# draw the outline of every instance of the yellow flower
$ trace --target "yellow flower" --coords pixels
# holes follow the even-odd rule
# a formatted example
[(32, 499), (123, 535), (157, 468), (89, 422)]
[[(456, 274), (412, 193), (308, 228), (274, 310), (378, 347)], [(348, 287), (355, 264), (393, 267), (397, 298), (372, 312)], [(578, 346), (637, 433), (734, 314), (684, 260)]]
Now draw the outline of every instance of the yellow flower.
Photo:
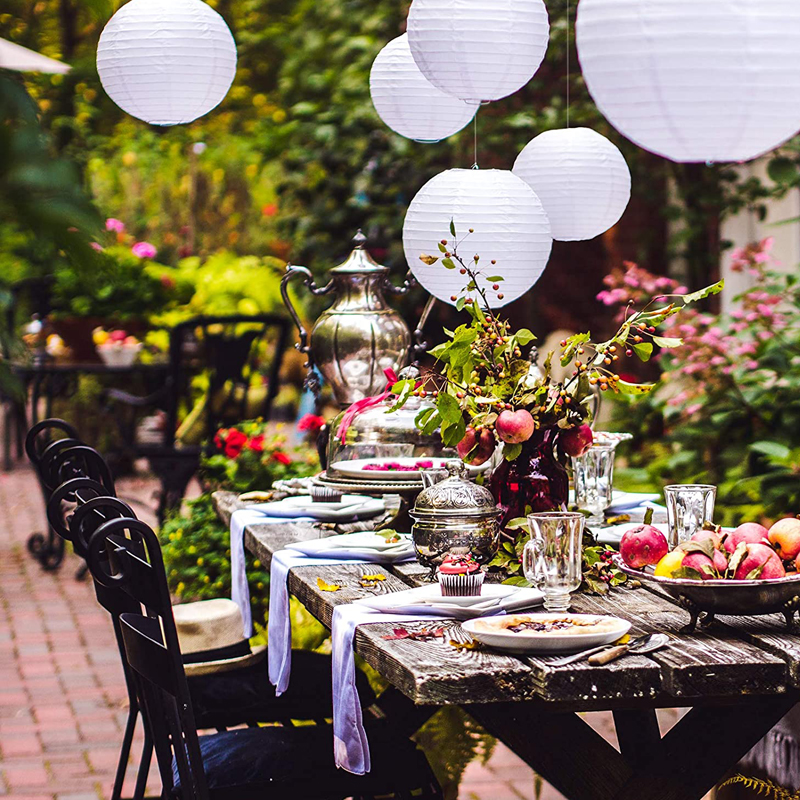
[(197, 551), (196, 547), (193, 545), (191, 545), (188, 549), (188, 551), (187, 551), (190, 555), (194, 555)]
[(260, 560), (256, 559), (253, 563), (254, 568), (258, 569), (259, 568), (261, 567), (261, 563)]
[(176, 590), (176, 594), (181, 595), (185, 590), (185, 583), (181, 582), (177, 584)]
[(204, 563), (204, 559), (203, 557), (199, 557), (196, 562), (198, 566), (202, 566)]
[(211, 581), (210, 580), (209, 576), (204, 576), (203, 581), (203, 582), (207, 584)]

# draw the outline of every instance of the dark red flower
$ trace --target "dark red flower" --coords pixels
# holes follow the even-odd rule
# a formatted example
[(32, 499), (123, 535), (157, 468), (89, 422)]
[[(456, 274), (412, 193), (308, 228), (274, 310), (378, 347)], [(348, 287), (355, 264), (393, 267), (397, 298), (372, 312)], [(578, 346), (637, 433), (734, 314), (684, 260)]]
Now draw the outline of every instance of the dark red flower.
[(253, 437), (247, 442), (247, 447), (251, 450), (258, 453), (262, 453), (264, 450), (264, 444), (265, 438), (263, 434), (258, 435)]
[(247, 441), (247, 436), (240, 431), (234, 428), (229, 431), (225, 444), (224, 452), (228, 458), (235, 459), (240, 455)]
[(276, 451), (271, 456), (272, 460), (276, 461), (284, 465), (290, 465), (292, 462), (290, 457), (285, 453), (281, 451)]
[(297, 428), (299, 432), (317, 432), (326, 424), (326, 420), (322, 417), (310, 413), (303, 416), (298, 423)]

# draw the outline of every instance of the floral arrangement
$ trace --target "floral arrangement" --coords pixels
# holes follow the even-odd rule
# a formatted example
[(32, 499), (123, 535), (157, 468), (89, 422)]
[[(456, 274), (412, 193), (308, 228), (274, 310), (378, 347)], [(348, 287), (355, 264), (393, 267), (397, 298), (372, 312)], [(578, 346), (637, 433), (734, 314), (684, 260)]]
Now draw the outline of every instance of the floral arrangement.
[[(282, 424), (270, 425), (259, 419), (243, 422), (233, 427), (220, 429), (214, 437), (215, 452), (203, 460), (202, 473), (205, 482), (215, 489), (226, 489), (243, 492), (253, 489), (265, 490), (270, 488), (276, 480), (310, 476), (319, 471), (318, 456), (313, 448), (303, 444), (291, 446)], [(321, 418), (314, 415), (305, 415), (298, 424), (298, 431), (306, 434), (319, 430)]]
[[(470, 321), (447, 333), (448, 339), (430, 352), (442, 366), (441, 373), (430, 376), (423, 386), (410, 380), (398, 381), (391, 390), (398, 396), (395, 408), (402, 406), (411, 395), (432, 395), (435, 406), (422, 411), (415, 422), (423, 431), (431, 432), (440, 427), (444, 445), (457, 447), (462, 459), (471, 464), (480, 464), (491, 458), (499, 439), (507, 462), (519, 457), (523, 444), (538, 430), (549, 428), (558, 431), (562, 453), (578, 456), (592, 442), (586, 423), (595, 391), (638, 396), (650, 392), (654, 385), (627, 382), (618, 375), (621, 359), (635, 357), (647, 362), (657, 348), (680, 348), (682, 339), (658, 335), (657, 328), (689, 304), (721, 291), (723, 281), (693, 293), (661, 294), (639, 311), (630, 306), (623, 313), (618, 330), (610, 339), (595, 344), (588, 332), (577, 334), (561, 342), (561, 353), (547, 353), (541, 369), (522, 350), (536, 339), (529, 329), (512, 330), (510, 324), (491, 311), (492, 299), (503, 300), (502, 278), (494, 261), (484, 267), (479, 254), (465, 260), (460, 253), (472, 230), (460, 238), (452, 222), (449, 237), (439, 243), (440, 256), (421, 254), (420, 259), (429, 265), (440, 261), (443, 269), (459, 271), (464, 277), (464, 288), (452, 298), (458, 310), (467, 310)], [(559, 382), (550, 377), (553, 358), (575, 369), (567, 380)]]
[[(640, 440), (646, 442), (638, 461), (657, 482), (710, 482), (718, 485), (719, 521), (732, 526), (745, 519), (773, 519), (800, 505), (800, 490), (797, 486), (800, 452), (792, 435), (800, 420), (796, 399), (800, 386), (800, 288), (795, 275), (777, 272), (771, 255), (772, 239), (766, 239), (732, 251), (732, 270), (747, 276), (754, 286), (734, 299), (729, 312), (720, 314), (689, 310), (680, 320), (672, 321), (664, 335), (681, 339), (682, 343), (658, 359), (663, 372), (661, 386), (636, 410), (623, 406), (627, 426), (640, 429)], [(667, 282), (630, 263), (625, 270), (606, 277), (607, 288), (599, 298), (609, 306), (620, 305), (621, 313), (649, 302), (654, 281)], [(666, 291), (675, 291), (674, 281)]]

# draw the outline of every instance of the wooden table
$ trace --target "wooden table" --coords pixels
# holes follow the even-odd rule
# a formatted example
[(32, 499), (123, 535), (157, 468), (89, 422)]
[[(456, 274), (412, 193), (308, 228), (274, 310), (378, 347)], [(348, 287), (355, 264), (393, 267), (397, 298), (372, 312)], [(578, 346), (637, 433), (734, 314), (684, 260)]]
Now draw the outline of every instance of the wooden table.
[[(787, 633), (782, 616), (736, 618), (722, 617), (712, 628), (681, 636), (688, 615), (668, 599), (645, 589), (618, 590), (607, 598), (576, 594), (572, 607), (575, 612), (612, 614), (632, 621), (632, 636), (659, 631), (671, 634), (670, 646), (648, 656), (628, 656), (603, 667), (591, 667), (585, 662), (558, 668), (548, 666), (553, 657), (514, 657), (485, 650), (460, 650), (449, 643), (470, 641), (457, 621), (436, 621), (447, 629), (444, 639), (428, 641), (385, 640), (393, 625), (380, 623), (358, 626), (355, 651), (393, 685), (379, 704), (411, 733), (440, 706), (454, 704), (462, 707), (570, 800), (700, 800), (800, 698), (800, 637)], [(289, 572), (289, 589), (323, 625), (330, 626), (334, 607), (379, 592), (393, 592), (421, 584), (426, 571), (415, 563), (383, 568), (375, 564), (302, 567)], [(244, 545), (265, 564), (289, 542), (319, 537), (320, 531), (310, 524), (248, 525)], [(612, 710), (621, 750), (617, 752), (575, 712)], [(664, 737), (660, 737), (655, 708), (688, 706), (690, 710)], [(227, 522), (239, 503), (232, 493), (214, 495), (219, 515)], [(381, 574), (386, 578), (373, 589), (360, 588), (359, 577), (365, 574)], [(343, 586), (338, 592), (323, 592), (317, 586), (317, 578)], [(430, 626), (430, 622), (410, 623), (409, 628)]]

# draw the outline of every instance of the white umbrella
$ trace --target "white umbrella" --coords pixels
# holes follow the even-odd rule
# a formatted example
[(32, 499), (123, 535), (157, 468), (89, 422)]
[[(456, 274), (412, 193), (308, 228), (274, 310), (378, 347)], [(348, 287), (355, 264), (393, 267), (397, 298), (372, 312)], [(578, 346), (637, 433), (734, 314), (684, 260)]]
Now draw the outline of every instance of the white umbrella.
[(26, 72), (36, 72), (64, 74), (72, 68), (68, 65), (47, 57), (14, 43), (0, 39), (0, 68)]

